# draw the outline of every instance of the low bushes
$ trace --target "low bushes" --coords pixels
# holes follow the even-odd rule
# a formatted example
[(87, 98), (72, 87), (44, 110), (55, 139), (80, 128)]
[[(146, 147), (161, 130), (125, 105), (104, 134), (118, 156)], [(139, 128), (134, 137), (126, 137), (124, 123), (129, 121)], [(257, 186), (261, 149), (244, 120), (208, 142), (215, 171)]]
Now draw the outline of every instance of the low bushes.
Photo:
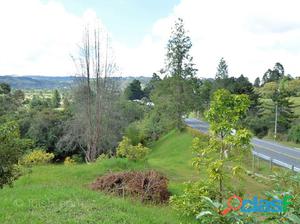
[(155, 171), (139, 172), (135, 171), (136, 172), (127, 172), (111, 173), (104, 176), (98, 178), (95, 182), (90, 185), (93, 190), (100, 190), (105, 192), (114, 194), (120, 196), (130, 196), (138, 198), (143, 202), (149, 202), (160, 203), (167, 202), (169, 198), (170, 194), (168, 191), (167, 186), (168, 182), (167, 178), (161, 175)]
[(66, 157), (64, 161), (64, 165), (68, 165), (67, 166), (76, 164), (76, 161), (70, 157)]
[(135, 161), (144, 159), (149, 152), (149, 148), (145, 147), (140, 143), (138, 145), (134, 146), (133, 146), (130, 139), (126, 137), (123, 137), (123, 139), (119, 144), (117, 148), (117, 155), (119, 156), (129, 158), (127, 159)]
[(25, 166), (38, 165), (46, 164), (50, 162), (54, 157), (54, 154), (52, 153), (48, 153), (41, 149), (37, 149), (33, 151), (26, 155), (21, 159), (20, 164)]

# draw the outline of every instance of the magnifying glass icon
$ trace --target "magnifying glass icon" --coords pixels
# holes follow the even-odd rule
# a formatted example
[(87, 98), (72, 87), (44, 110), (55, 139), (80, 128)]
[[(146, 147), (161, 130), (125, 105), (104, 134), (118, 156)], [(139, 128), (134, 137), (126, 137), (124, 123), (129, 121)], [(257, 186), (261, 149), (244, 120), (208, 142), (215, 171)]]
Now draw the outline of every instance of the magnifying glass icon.
[[(221, 215), (225, 215), (231, 211), (236, 211), (240, 209), (242, 205), (243, 200), (242, 199), (241, 197), (234, 195), (232, 196), (228, 199), (227, 204), (228, 207), (221, 212)], [(235, 199), (238, 199), (239, 201), (239, 205), (237, 207), (233, 207), (231, 204), (231, 201)]]

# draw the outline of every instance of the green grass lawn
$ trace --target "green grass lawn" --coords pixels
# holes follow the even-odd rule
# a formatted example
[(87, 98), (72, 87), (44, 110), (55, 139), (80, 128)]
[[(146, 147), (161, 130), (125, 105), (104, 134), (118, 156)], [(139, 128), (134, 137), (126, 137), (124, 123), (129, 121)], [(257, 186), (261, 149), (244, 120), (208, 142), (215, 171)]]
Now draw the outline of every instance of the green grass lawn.
[[(152, 150), (147, 162), (130, 162), (125, 159), (111, 159), (88, 165), (84, 164), (71, 166), (57, 165), (40, 166), (32, 168), (32, 172), (25, 175), (16, 181), (13, 188), (6, 187), (0, 191), (0, 223), (27, 223), (99, 223), (138, 224), (147, 223), (157, 224), (180, 223), (195, 223), (194, 219), (183, 218), (178, 216), (177, 212), (173, 210), (167, 205), (145, 205), (136, 200), (128, 198), (119, 198), (90, 190), (88, 186), (98, 176), (111, 171), (154, 169), (163, 173), (169, 178), (170, 182), (169, 186), (172, 193), (178, 193), (182, 191), (183, 187), (183, 182), (200, 178), (206, 178), (201, 174), (193, 169), (191, 162), (193, 156), (190, 147), (193, 136), (187, 132), (181, 133), (172, 131), (157, 142), (151, 146)], [(243, 183), (247, 187), (246, 193), (254, 194), (267, 188), (266, 186), (245, 175)]]

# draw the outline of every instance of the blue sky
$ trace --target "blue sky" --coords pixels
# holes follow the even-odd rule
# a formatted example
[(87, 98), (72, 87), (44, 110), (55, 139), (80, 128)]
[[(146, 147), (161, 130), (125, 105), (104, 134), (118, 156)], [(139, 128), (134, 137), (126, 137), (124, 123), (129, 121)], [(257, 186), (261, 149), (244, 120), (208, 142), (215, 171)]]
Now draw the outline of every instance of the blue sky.
[[(130, 47), (134, 47), (138, 45), (146, 34), (151, 32), (153, 24), (159, 19), (167, 16), (171, 14), (172, 10), (181, 0), (57, 0), (55, 1), (60, 2), (65, 6), (66, 10), (79, 16), (83, 14), (88, 9), (92, 9), (94, 10), (111, 33), (115, 40)], [(49, 2), (49, 0), (42, 0), (45, 2)]]

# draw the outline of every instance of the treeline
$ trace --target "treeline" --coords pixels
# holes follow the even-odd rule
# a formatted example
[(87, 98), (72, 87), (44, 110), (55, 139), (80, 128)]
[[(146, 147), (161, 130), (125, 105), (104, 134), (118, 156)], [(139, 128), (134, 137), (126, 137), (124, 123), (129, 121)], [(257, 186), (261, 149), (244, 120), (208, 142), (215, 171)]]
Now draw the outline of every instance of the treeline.
[[(222, 58), (217, 68), (215, 79), (200, 79), (196, 77), (197, 72), (190, 51), (192, 47), (192, 43), (184, 28), (183, 20), (177, 19), (170, 38), (167, 44), (166, 65), (159, 73), (155, 74), (148, 83), (143, 85), (137, 79), (130, 83), (124, 91), (113, 77), (116, 71), (116, 67), (106, 34), (101, 33), (98, 29), (85, 30), (79, 56), (73, 58), (78, 68), (76, 83), (69, 91), (54, 90), (51, 96), (45, 96), (41, 94), (25, 95), (21, 90), (12, 91), (9, 85), (2, 83), (0, 87), (0, 126), (3, 135), (0, 146), (1, 159), (6, 160), (8, 165), (1, 170), (11, 170), (12, 166), (17, 163), (20, 156), (29, 153), (37, 148), (54, 154), (54, 161), (60, 162), (70, 157), (74, 160), (84, 162), (92, 162), (102, 155), (115, 156), (117, 147), (123, 136), (127, 137), (133, 146), (140, 144), (145, 145), (160, 138), (163, 134), (175, 128), (183, 130), (185, 126), (183, 118), (193, 113), (200, 117), (208, 110), (213, 94), (220, 89), (227, 89), (230, 93), (247, 95), (250, 100), (250, 107), (246, 114), (241, 120), (242, 125), (251, 129), (254, 134), (261, 137), (274, 133), (275, 137), (287, 135), (289, 131), (289, 138), (299, 142), (299, 126), (294, 125), (296, 118), (290, 96), (299, 94), (298, 87), (292, 82), (299, 82), (283, 72), (283, 66), (278, 63), (263, 76), (262, 83), (257, 78), (254, 86), (245, 76), (241, 75), (237, 78), (230, 76), (226, 61)], [(295, 86), (296, 92), (291, 93), (291, 85)], [(21, 141), (25, 141), (22, 147), (17, 146)], [(268, 99), (269, 104), (263, 102), (262, 98)], [(8, 151), (16, 156), (7, 156)]]

